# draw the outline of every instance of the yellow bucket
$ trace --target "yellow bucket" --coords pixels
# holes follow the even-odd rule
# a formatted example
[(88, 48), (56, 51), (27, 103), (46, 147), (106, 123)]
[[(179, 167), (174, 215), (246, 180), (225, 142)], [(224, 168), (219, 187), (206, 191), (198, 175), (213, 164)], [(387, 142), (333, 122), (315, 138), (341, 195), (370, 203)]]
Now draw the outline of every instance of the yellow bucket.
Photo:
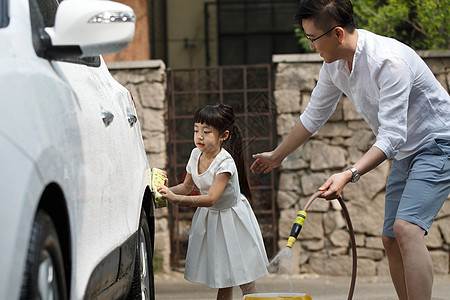
[(303, 293), (259, 293), (255, 294), (248, 294), (246, 295), (241, 299), (246, 300), (312, 300), (311, 296)]

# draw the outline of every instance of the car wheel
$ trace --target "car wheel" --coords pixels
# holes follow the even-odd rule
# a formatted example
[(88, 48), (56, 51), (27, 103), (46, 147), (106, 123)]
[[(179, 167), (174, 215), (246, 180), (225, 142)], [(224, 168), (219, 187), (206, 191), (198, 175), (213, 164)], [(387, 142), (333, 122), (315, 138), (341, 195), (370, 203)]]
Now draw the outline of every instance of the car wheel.
[(142, 209), (140, 219), (140, 224), (138, 232), (138, 248), (136, 254), (134, 276), (131, 290), (128, 299), (137, 299), (154, 300), (154, 288), (153, 265), (152, 257), (153, 252), (151, 246), (151, 236), (147, 217), (145, 211)]
[(33, 225), (29, 242), (23, 282), (21, 292), (21, 299), (67, 299), (67, 293), (62, 253), (57, 233), (53, 223), (48, 214), (42, 211), (38, 211), (35, 219)]

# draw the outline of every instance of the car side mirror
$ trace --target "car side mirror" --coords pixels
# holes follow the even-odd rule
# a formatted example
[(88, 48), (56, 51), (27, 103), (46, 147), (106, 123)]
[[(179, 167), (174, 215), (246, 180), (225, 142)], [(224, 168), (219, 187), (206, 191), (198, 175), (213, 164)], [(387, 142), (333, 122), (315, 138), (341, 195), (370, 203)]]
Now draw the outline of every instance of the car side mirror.
[(97, 0), (66, 0), (61, 2), (56, 13), (54, 27), (46, 27), (42, 34), (49, 37), (47, 52), (50, 57), (85, 57), (118, 52), (126, 48), (132, 40), (134, 35), (136, 18), (134, 12), (129, 6), (111, 1)]

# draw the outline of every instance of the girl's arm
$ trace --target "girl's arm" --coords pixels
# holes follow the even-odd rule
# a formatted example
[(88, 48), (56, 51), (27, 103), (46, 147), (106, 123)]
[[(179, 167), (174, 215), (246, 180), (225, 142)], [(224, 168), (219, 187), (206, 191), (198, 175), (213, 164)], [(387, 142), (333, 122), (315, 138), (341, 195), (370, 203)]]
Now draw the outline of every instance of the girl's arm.
[(169, 188), (174, 194), (181, 195), (185, 195), (189, 194), (192, 190), (194, 186), (194, 182), (193, 181), (192, 176), (190, 173), (186, 173), (186, 174), (185, 178), (183, 182), (179, 184)]
[(177, 194), (174, 193), (173, 188), (180, 189), (179, 186), (184, 184), (181, 184), (170, 189), (162, 185), (158, 186), (158, 191), (162, 194), (163, 198), (165, 198), (169, 201), (179, 205), (193, 207), (208, 207), (213, 206), (222, 194), (231, 175), (230, 173), (221, 173), (216, 175), (210, 188), (207, 195), (203, 195), (189, 196)]

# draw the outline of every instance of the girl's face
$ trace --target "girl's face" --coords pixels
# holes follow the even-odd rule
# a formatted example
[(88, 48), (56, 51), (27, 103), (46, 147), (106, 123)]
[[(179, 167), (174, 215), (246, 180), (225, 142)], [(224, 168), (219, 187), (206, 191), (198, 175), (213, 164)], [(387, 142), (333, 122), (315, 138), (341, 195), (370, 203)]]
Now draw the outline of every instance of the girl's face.
[(228, 137), (229, 132), (227, 131), (220, 136), (219, 131), (215, 128), (206, 124), (202, 123), (194, 123), (194, 140), (195, 144), (200, 151), (204, 153), (209, 153), (207, 154), (215, 155), (219, 153), (221, 149), (222, 142)]

